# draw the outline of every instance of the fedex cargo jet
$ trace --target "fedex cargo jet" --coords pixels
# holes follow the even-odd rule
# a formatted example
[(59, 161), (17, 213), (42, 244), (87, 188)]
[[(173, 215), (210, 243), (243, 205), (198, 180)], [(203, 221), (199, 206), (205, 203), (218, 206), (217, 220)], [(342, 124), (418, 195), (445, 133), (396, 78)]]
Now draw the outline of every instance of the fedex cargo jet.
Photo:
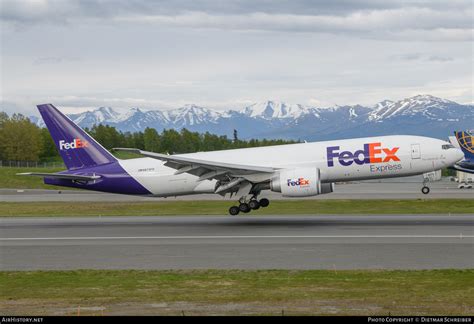
[[(232, 216), (270, 205), (267, 198), (258, 199), (261, 192), (267, 190), (281, 193), (284, 197), (306, 197), (334, 192), (334, 182), (410, 176), (421, 174), (451, 166), (463, 158), (463, 152), (451, 144), (437, 139), (417, 136), (386, 136), (262, 147), (172, 155), (161, 154), (130, 148), (116, 149), (141, 154), (143, 158), (119, 160), (51, 104), (37, 106), (44, 121), (68, 170), (57, 173), (27, 173), (23, 175), (43, 176), (46, 184), (122, 194), (162, 197), (204, 193), (235, 196), (238, 202), (228, 210)], [(426, 195), (430, 189), (424, 184), (422, 190)]]

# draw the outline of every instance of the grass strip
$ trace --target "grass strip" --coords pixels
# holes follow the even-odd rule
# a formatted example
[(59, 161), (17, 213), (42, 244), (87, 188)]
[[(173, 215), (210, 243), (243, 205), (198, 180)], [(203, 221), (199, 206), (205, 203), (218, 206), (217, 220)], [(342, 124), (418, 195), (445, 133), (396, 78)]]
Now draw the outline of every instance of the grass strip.
[(224, 314), (315, 315), (472, 315), (474, 311), (474, 270), (450, 270), (380, 271), (366, 270), (362, 271), (314, 270), (297, 271), (277, 270), (244, 271), (236, 270), (137, 271), (132, 270), (79, 270), (65, 271), (0, 272), (0, 308), (4, 315), (109, 315), (207, 315)]
[[(161, 201), (159, 202), (33, 202), (0, 202), (0, 216), (128, 216), (192, 215), (225, 215), (233, 202), (227, 201)], [(277, 215), (310, 214), (314, 215), (321, 214), (450, 214), (474, 214), (474, 200), (462, 199), (421, 199), (419, 200), (273, 200), (269, 207), (252, 211), (249, 215)]]

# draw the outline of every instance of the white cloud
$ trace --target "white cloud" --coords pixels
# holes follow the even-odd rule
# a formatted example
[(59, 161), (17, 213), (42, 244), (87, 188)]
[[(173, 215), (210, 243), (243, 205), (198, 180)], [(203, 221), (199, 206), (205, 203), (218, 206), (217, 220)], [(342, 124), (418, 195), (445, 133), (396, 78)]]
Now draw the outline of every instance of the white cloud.
[(472, 101), (473, 32), (472, 23), (473, 7), (471, 1), (433, 1), (415, 0), (387, 1), (361, 0), (308, 1), (302, 0), (287, 1), (273, 0), (271, 7), (267, 1), (246, 0), (232, 1), (192, 0), (166, 1), (124, 0), (79, 1), (45, 0), (41, 1), (3, 0), (1, 4), (2, 80), (0, 99), (13, 109), (29, 109), (33, 113), (37, 103), (49, 102), (73, 110), (110, 106), (120, 109), (135, 106), (146, 108), (171, 108), (190, 103), (216, 108), (237, 108), (249, 103), (269, 99), (322, 106), (352, 104), (372, 104), (386, 98), (397, 99), (420, 93), (428, 93), (463, 103)]
[(351, 33), (360, 32), (374, 34), (378, 32), (391, 31), (397, 34), (409, 30), (420, 30), (425, 31), (430, 30), (438, 32), (443, 30), (447, 33), (453, 33), (463, 31), (472, 31), (472, 11), (448, 11), (442, 12), (424, 8), (405, 8), (389, 10), (376, 10), (355, 12), (345, 16), (273, 14), (263, 13), (254, 13), (242, 15), (217, 15), (201, 12), (192, 12), (174, 16), (154, 15), (130, 15), (114, 17), (115, 21), (123, 21), (137, 23), (149, 23), (175, 27), (198, 28), (207, 28), (241, 30), (288, 31), (303, 32), (321, 32), (336, 33), (347, 32)]
[[(413, 1), (402, 7), (398, 7), (392, 1), (385, 7), (369, 1), (357, 6), (357, 2), (346, 1), (342, 3), (348, 10), (340, 10), (340, 6), (334, 6), (337, 10), (326, 12), (310, 2), (303, 5), (287, 3), (276, 12), (265, 7), (248, 5), (250, 9), (246, 10), (236, 2), (228, 2), (224, 4), (211, 6), (209, 1), (200, 9), (189, 2), (183, 7), (178, 3), (173, 4), (180, 9), (172, 10), (173, 3), (163, 9), (154, 2), (141, 1), (129, 2), (111, 2), (50, 1), (44, 0), (28, 1), (7, 1), (3, 3), (2, 20), (23, 28), (29, 23), (67, 23), (72, 25), (89, 21), (109, 23), (147, 24), (157, 27), (169, 27), (178, 28), (286, 32), (327, 33), (346, 33), (369, 38), (422, 39), (439, 40), (468, 41), (473, 39), (473, 27), (472, 22), (473, 6), (467, 6), (465, 1), (446, 2), (437, 6), (430, 6), (430, 2)], [(236, 8), (237, 14), (231, 11)], [(302, 9), (307, 8), (306, 14)]]

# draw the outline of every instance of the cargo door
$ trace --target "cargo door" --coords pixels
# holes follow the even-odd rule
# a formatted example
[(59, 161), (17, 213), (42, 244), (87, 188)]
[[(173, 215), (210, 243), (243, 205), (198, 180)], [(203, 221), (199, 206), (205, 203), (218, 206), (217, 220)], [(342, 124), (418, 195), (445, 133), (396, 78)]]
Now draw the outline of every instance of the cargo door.
[(421, 157), (421, 155), (420, 144), (412, 144), (411, 147), (411, 153), (412, 159), (420, 159)]

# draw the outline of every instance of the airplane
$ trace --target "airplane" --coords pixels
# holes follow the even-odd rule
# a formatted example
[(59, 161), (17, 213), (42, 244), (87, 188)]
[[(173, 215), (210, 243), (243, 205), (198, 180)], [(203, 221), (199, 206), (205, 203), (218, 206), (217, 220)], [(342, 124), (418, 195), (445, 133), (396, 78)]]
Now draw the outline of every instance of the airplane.
[(454, 137), (449, 137), (450, 141), (454, 146), (459, 148), (463, 151), (464, 155), (464, 159), (458, 162), (449, 168), (456, 170), (472, 174), (474, 174), (474, 135), (472, 135), (472, 132), (462, 131), (454, 131)]
[[(331, 193), (336, 182), (411, 176), (430, 172), (454, 165), (464, 157), (463, 152), (449, 143), (441, 140), (427, 137), (402, 135), (373, 137), (306, 143), (171, 155), (149, 152), (134, 148), (116, 148), (115, 150), (134, 152), (144, 157), (124, 160), (116, 158), (76, 124), (51, 104), (42, 104), (37, 107), (68, 170), (55, 173), (22, 173), (18, 175), (43, 176), (45, 184), (121, 194), (162, 197), (209, 193), (234, 196), (239, 202), (229, 208), (229, 214), (235, 215), (268, 206), (270, 202), (267, 198), (257, 199), (262, 191), (269, 190), (280, 193), (286, 197), (305, 197)], [(424, 183), (421, 191), (427, 195), (431, 189)]]

